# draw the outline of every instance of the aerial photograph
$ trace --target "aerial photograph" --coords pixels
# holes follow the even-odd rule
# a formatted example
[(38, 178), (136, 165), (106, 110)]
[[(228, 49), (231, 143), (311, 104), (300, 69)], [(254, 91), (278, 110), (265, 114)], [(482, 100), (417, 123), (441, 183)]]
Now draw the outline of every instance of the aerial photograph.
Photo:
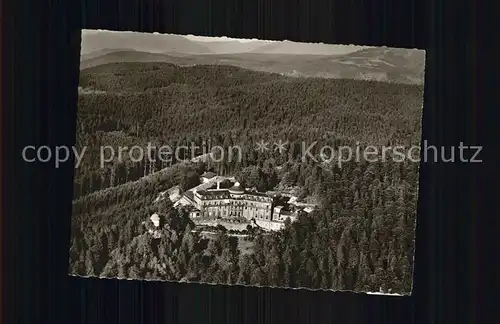
[(425, 51), (414, 49), (232, 38), (97, 30), (82, 30), (76, 144), (82, 158), (75, 166), (69, 273), (75, 276), (180, 282), (188, 284), (209, 284), (357, 292), (410, 296), (412, 288), (419, 173), (425, 66)]

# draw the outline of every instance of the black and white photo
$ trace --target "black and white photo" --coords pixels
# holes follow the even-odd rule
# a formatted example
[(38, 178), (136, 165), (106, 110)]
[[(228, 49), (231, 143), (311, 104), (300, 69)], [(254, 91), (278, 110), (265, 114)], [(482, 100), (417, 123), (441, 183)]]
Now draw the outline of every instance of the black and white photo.
[(76, 157), (69, 271), (70, 275), (128, 279), (360, 292), (411, 295), (418, 193), (425, 64), (425, 51), (413, 49), (238, 39), (168, 34), (83, 30), (78, 95), (77, 144), (72, 150)]

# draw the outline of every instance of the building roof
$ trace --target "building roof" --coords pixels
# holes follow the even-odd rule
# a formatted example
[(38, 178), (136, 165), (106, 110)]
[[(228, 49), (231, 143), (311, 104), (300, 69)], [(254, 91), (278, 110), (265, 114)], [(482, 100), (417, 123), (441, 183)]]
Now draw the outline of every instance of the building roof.
[(184, 193), (184, 197), (185, 197), (191, 200), (194, 200), (194, 195), (193, 191), (187, 191)]
[(158, 214), (156, 213), (155, 213), (151, 215), (150, 219), (156, 228), (157, 226), (158, 228), (159, 224), (160, 219)]
[(243, 187), (242, 188), (239, 182), (236, 182), (230, 189), (229, 187), (229, 192), (233, 194), (243, 194), (245, 191)]
[(214, 186), (201, 186), (201, 185), (185, 193), (196, 191), (203, 199), (227, 199), (231, 198), (229, 194), (238, 195), (245, 195), (246, 198), (257, 201), (265, 201), (270, 202), (273, 198), (267, 194), (262, 192), (248, 192), (237, 182), (230, 188), (211, 189)]
[(212, 199), (217, 198), (221, 199), (225, 199), (229, 198), (229, 194), (228, 190), (223, 190), (201, 190), (197, 192), (201, 195), (203, 199), (205, 198)]
[(216, 176), (218, 176), (215, 173), (211, 172), (205, 172), (201, 177), (208, 179), (211, 179), (215, 177)]
[[(177, 185), (178, 186), (174, 186), (170, 188), (166, 191), (169, 195), (176, 193), (178, 193), (180, 191), (180, 187)], [(163, 194), (166, 192), (161, 193)]]
[(260, 192), (252, 192), (248, 194), (261, 197), (264, 197), (272, 199), (273, 198), (266, 193)]

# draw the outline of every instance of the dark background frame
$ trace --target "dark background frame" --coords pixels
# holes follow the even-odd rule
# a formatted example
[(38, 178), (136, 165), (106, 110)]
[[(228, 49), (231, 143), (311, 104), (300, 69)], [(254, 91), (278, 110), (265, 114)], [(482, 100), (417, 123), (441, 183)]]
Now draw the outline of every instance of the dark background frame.
[[(412, 297), (371, 296), (363, 294), (256, 288), (78, 278), (68, 276), (68, 255), (73, 176), (73, 165), (66, 164), (57, 169), (48, 163), (28, 164), (21, 161), (20, 152), (24, 145), (74, 145), (81, 28), (167, 32), (172, 33), (333, 43), (346, 43), (427, 49), (423, 131), (423, 139), (435, 145), (456, 145), (461, 141), (475, 146), (482, 142), (480, 127), (483, 109), (473, 107), (477, 82), (473, 28), (475, 21), (473, 3), (441, 1), (329, 1), (297, 0), (169, 1), (153, 0), (133, 1), (39, 1), (18, 0), (2, 2), (2, 118), (1, 137), (2, 147), (1, 178), (5, 184), (2, 194), (2, 278), (4, 323), (279, 323), (462, 323), (481, 322), (476, 312), (475, 277), (476, 213), (481, 213), (481, 193), (477, 193), (479, 165), (425, 164), (421, 165), (414, 284)], [(481, 165), (483, 171), (492, 172), (486, 165)]]

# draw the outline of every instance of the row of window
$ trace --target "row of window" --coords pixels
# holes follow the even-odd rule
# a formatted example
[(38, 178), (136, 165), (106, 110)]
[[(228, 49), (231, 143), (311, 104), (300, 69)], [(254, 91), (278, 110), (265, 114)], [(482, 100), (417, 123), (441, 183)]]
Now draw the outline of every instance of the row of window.
[[(231, 197), (231, 199), (236, 200), (247, 200), (257, 202), (267, 203), (271, 203), (272, 202), (272, 198), (259, 197), (253, 196), (244, 196), (240, 197)], [(203, 201), (204, 200), (215, 200), (228, 199), (229, 197), (221, 195), (219, 196), (202, 196)]]
[[(209, 217), (221, 216), (219, 217), (242, 217), (243, 213), (240, 211), (235, 211), (233, 210), (229, 211), (223, 210), (225, 211), (215, 211), (209, 210), (207, 214), (208, 214)], [(261, 219), (271, 220), (271, 215), (267, 213), (266, 214), (260, 213), (256, 213), (258, 214), (254, 214), (251, 216)]]
[(249, 203), (243, 202), (231, 202), (227, 203), (220, 201), (210, 201), (212, 202), (208, 202), (202, 203), (203, 205), (208, 207), (211, 206), (215, 206), (219, 207), (224, 206), (241, 206), (241, 207), (245, 206), (245, 208), (251, 207), (255, 208), (270, 209), (272, 205), (268, 204)]

